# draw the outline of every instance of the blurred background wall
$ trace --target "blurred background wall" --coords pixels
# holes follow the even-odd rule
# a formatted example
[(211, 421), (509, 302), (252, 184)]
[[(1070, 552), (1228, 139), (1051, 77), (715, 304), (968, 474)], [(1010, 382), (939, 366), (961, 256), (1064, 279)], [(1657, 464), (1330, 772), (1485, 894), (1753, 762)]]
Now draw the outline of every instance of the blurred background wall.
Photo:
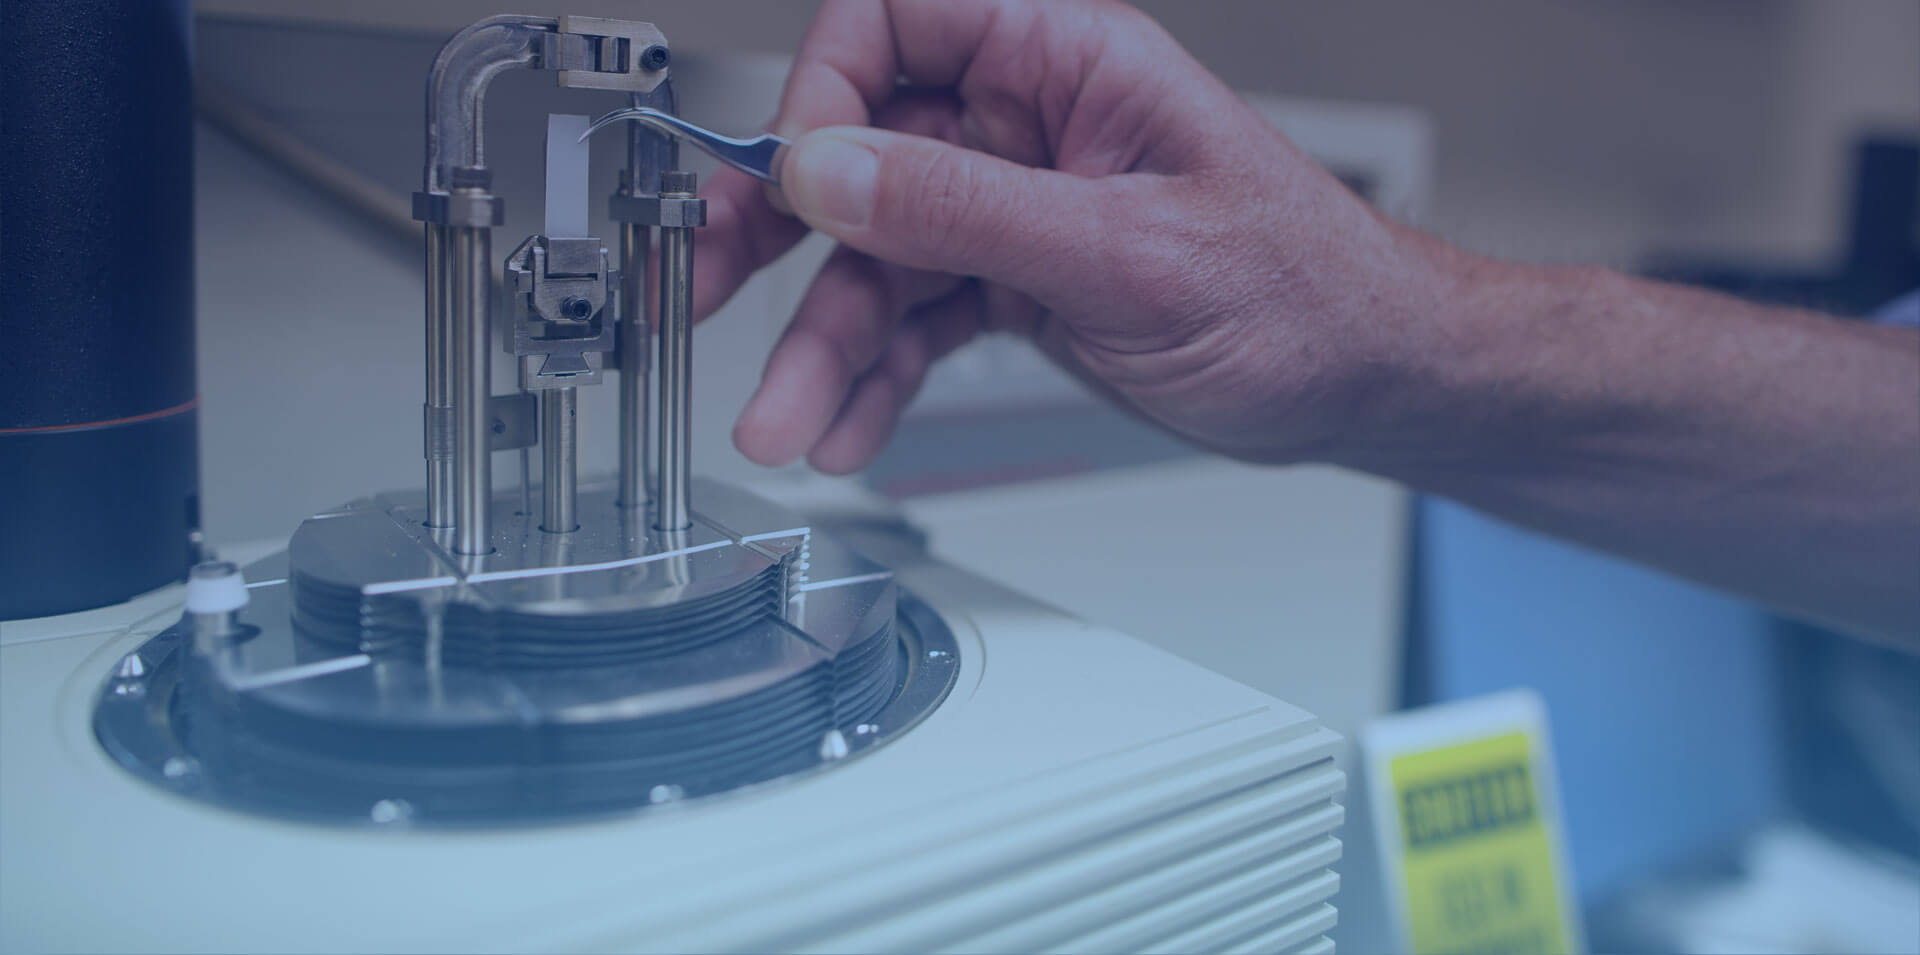
[[(1673, 248), (1739, 252), (1787, 260), (1815, 259), (1832, 252), (1848, 159), (1843, 137), (1865, 126), (1911, 124), (1920, 112), (1920, 5), (1908, 0), (1460, 0), (1443, 4), (1358, 0), (1336, 3), (1146, 0), (1138, 4), (1235, 88), (1296, 96), (1402, 104), (1429, 111), (1439, 134), (1435, 186), (1427, 225), (1478, 250), (1533, 259), (1631, 264), (1647, 253)], [(504, 5), (520, 12), (643, 15), (674, 24), (675, 45), (692, 50), (792, 53), (818, 5), (817, 0), (586, 0), (567, 4), (539, 1)], [(275, 17), (443, 34), (504, 6), (491, 0), (338, 0), (321, 5), (292, 0), (201, 0), (202, 14)]]

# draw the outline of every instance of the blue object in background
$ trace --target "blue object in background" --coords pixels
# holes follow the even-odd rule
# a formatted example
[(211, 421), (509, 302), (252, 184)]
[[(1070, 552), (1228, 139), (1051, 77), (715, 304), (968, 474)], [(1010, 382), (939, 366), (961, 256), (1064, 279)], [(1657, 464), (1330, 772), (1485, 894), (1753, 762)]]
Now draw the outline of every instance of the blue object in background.
[(1786, 811), (1776, 649), (1766, 614), (1753, 606), (1651, 570), (1500, 523), (1448, 502), (1424, 499), (1420, 505), (1414, 610), (1418, 643), (1408, 664), (1425, 669), (1412, 680), (1433, 702), (1458, 699), (1517, 686), (1534, 686), (1546, 700), (1561, 783), (1571, 859), (1583, 906), (1590, 907), (1637, 878), (1726, 847), (1752, 828)]

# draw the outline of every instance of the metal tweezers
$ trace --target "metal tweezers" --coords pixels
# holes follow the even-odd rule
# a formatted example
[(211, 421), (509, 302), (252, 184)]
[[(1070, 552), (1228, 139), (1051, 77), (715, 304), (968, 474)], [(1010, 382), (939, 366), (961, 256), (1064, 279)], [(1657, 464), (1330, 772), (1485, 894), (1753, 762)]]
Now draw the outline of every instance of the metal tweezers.
[(582, 141), (595, 132), (616, 122), (627, 120), (639, 122), (662, 134), (683, 139), (707, 152), (722, 162), (766, 182), (778, 185), (775, 163), (780, 151), (790, 143), (785, 139), (768, 133), (750, 138), (737, 138), (721, 135), (666, 112), (648, 107), (629, 107), (612, 111), (594, 120), (580, 137)]

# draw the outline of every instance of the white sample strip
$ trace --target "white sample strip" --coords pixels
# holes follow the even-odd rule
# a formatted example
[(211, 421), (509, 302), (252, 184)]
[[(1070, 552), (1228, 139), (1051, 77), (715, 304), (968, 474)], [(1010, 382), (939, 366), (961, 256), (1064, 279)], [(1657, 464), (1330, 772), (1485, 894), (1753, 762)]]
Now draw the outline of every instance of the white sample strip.
[(235, 691), (246, 692), (356, 669), (371, 664), (371, 657), (366, 654), (355, 654), (238, 677), (232, 680), (231, 685)]
[(822, 589), (837, 587), (888, 579), (894, 576), (891, 570), (806, 583), (802, 584), (796, 589), (800, 592), (809, 592)]
[(589, 143), (580, 141), (589, 124), (588, 115), (550, 114), (548, 118), (545, 165), (545, 236), (582, 237), (588, 235), (588, 195)]
[(729, 539), (664, 552), (600, 562), (472, 573), (464, 579), (471, 584), (502, 580), (540, 577), (599, 571), (627, 567), (681, 556), (685, 556), (733, 545)]

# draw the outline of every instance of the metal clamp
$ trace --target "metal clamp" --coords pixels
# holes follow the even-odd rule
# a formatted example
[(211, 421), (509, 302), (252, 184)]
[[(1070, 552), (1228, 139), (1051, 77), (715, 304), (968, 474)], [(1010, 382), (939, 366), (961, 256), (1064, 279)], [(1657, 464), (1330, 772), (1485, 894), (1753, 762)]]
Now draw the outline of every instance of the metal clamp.
[(504, 202), (498, 197), (482, 192), (461, 190), (453, 193), (419, 191), (412, 194), (412, 213), (414, 220), (452, 226), (487, 228), (504, 224)]
[(604, 355), (616, 347), (616, 324), (605, 308), (617, 286), (599, 239), (535, 236), (523, 242), (507, 260), (506, 271), (522, 309), (513, 322), (508, 350), (520, 359), (520, 386), (528, 391), (598, 383)]
[(559, 18), (557, 40), (580, 36), (588, 41), (582, 55), (569, 58), (561, 54), (550, 60), (543, 57), (542, 68), (559, 70), (558, 85), (567, 87), (650, 92), (666, 78), (670, 55), (665, 36), (651, 23), (603, 18), (567, 15)]
[[(521, 392), (491, 396), (488, 402), (489, 451), (516, 450), (534, 445), (538, 438), (536, 397), (529, 393)], [(425, 458), (451, 460), (454, 452), (454, 430), (453, 409), (423, 404), (424, 452)]]
[(609, 215), (613, 220), (650, 226), (671, 227), (698, 227), (707, 225), (706, 200), (699, 198), (616, 194), (609, 198)]

